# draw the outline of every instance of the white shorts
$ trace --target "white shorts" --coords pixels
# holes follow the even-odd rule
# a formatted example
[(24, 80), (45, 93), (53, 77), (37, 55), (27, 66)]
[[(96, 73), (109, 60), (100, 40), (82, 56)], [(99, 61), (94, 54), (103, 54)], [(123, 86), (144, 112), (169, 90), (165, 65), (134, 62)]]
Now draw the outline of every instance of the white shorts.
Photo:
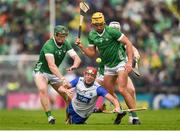
[(48, 82), (49, 84), (54, 85), (52, 84), (57, 84), (61, 83), (61, 80), (56, 76), (55, 75), (43, 72), (34, 72), (33, 70), (33, 76), (37, 75), (38, 74), (42, 74)]
[(126, 61), (122, 61), (116, 66), (111, 68), (106, 66), (105, 65), (105, 70), (104, 74), (107, 75), (118, 75), (118, 72), (124, 70), (125, 70), (125, 65), (127, 61), (125, 60)]

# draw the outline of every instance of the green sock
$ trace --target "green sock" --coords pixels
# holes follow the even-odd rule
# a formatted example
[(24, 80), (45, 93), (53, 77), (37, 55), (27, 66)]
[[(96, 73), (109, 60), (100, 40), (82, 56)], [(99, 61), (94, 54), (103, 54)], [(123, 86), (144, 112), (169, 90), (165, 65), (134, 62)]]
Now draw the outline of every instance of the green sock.
[(129, 112), (129, 116), (132, 116), (132, 112)]
[(51, 116), (51, 111), (49, 111), (45, 112), (45, 113), (47, 117)]
[(132, 112), (134, 111), (130, 112), (132, 117), (137, 117), (137, 116), (136, 112)]

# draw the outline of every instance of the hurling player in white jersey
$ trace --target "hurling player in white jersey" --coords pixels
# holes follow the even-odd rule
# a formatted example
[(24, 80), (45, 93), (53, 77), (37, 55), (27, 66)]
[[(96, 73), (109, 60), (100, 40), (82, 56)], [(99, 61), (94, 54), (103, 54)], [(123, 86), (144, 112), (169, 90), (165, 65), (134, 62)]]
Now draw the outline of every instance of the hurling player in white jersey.
[[(135, 63), (132, 65), (134, 65), (133, 70), (135, 73), (135, 74), (139, 76), (141, 74), (138, 71), (138, 66), (137, 61), (139, 60), (140, 56), (140, 55), (137, 49), (133, 46), (134, 60)], [(128, 77), (127, 86), (128, 90), (134, 99), (136, 99), (136, 94), (134, 85), (130, 77)], [(98, 74), (96, 80), (99, 84), (103, 85), (104, 75), (104, 66), (100, 63), (102, 65), (98, 67), (103, 69), (98, 69), (101, 70)], [(139, 118), (137, 116), (133, 116), (135, 115), (131, 112), (129, 114), (129, 123), (134, 124), (140, 124)], [(112, 21), (114, 22), (110, 22), (109, 27), (112, 27), (120, 31), (121, 29), (120, 23), (116, 21)], [(103, 109), (102, 107), (98, 107), (97, 109)], [(120, 89), (120, 92), (123, 96), (123, 91), (122, 93)], [(99, 111), (97, 110), (96, 110), (97, 112)]]
[(97, 70), (93, 67), (87, 67), (84, 72), (84, 77), (79, 77), (71, 81), (70, 83), (72, 87), (73, 89), (74, 87), (74, 94), (73, 94), (71, 102), (67, 108), (68, 118), (68, 123), (71, 124), (84, 124), (85, 122), (93, 112), (95, 107), (98, 96), (102, 96), (109, 100), (111, 102), (112, 102), (115, 107), (114, 110), (114, 112), (119, 112), (117, 113), (121, 114), (121, 118), (119, 118), (120, 122), (123, 117), (124, 117), (126, 113), (121, 111), (119, 103), (110, 93), (108, 93), (106, 89), (100, 85), (95, 81), (97, 73)]

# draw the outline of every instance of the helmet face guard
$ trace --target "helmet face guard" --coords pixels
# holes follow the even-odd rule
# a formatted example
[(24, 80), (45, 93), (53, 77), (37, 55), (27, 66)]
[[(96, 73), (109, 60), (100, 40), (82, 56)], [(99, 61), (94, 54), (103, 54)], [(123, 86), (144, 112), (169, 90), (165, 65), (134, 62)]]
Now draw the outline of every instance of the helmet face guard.
[(93, 14), (91, 19), (91, 23), (94, 24), (102, 24), (103, 23), (104, 25), (105, 21), (104, 16), (101, 12), (97, 12)]
[(67, 28), (65, 26), (59, 25), (57, 26), (55, 26), (54, 31), (54, 35), (58, 36), (56, 35), (58, 34), (62, 35), (67, 36), (69, 32)]

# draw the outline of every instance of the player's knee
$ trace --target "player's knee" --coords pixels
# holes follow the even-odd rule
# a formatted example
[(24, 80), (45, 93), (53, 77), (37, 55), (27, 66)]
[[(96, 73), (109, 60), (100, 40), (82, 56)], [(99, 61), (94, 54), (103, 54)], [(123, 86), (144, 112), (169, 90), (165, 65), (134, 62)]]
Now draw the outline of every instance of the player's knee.
[(133, 89), (131, 90), (134, 95), (136, 91), (135, 90), (135, 89)]
[(39, 94), (42, 95), (47, 95), (47, 90), (43, 88), (40, 88), (39, 90)]
[(121, 94), (125, 94), (127, 91), (127, 89), (122, 87), (119, 87), (118, 90)]

